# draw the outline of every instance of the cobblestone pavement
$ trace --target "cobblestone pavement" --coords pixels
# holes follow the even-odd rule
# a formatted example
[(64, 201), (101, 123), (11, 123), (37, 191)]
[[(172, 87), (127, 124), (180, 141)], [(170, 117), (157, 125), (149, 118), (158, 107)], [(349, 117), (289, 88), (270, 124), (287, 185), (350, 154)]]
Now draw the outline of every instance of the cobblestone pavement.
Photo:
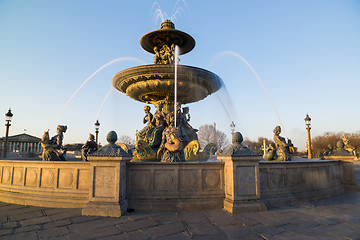
[[(319, 200), (269, 208), (269, 211), (231, 215), (221, 210), (187, 211), (155, 211), (151, 212), (139, 211), (128, 213), (120, 218), (92, 217), (81, 215), (81, 209), (66, 209), (46, 208), (0, 203), (0, 239), (122, 239), (129, 239), (133, 240), (140, 239), (202, 239), (206, 240), (217, 239), (292, 239), (299, 239), (303, 240), (312, 239), (324, 239), (328, 240), (335, 239), (360, 239), (360, 192), (351, 191), (331, 198)], [(360, 187), (360, 164), (356, 168), (356, 180)]]

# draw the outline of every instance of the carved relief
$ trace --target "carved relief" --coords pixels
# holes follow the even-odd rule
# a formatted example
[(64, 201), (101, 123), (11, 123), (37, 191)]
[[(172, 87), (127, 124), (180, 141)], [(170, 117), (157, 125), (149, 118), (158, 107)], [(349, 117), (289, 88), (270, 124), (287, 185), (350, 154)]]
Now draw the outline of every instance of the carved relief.
[(14, 168), (13, 179), (13, 185), (22, 185), (23, 181), (23, 168)]
[(203, 188), (206, 189), (214, 189), (219, 188), (220, 180), (220, 171), (218, 170), (204, 170), (203, 173)]
[(282, 168), (272, 168), (270, 174), (270, 186), (271, 188), (276, 187), (280, 187), (284, 186), (284, 172)]
[(5, 167), (3, 168), (2, 183), (9, 184), (10, 184), (11, 176), (11, 167)]
[(55, 169), (49, 169), (45, 168), (43, 169), (42, 169), (41, 186), (44, 187), (52, 187), (54, 186), (55, 178)]
[(25, 185), (28, 186), (36, 186), (37, 180), (38, 182), (38, 169), (34, 168), (27, 168), (26, 171), (26, 181)]
[(174, 189), (173, 182), (174, 184), (173, 170), (156, 171), (155, 169), (154, 173), (155, 181), (155, 190), (162, 191), (169, 191)]
[(148, 170), (139, 170), (135, 171), (129, 171), (129, 185), (128, 185), (130, 190), (139, 191), (143, 191), (150, 190), (150, 171)]
[(188, 191), (189, 190), (197, 190), (198, 188), (198, 176), (197, 171), (179, 171), (180, 181), (180, 190)]
[(74, 177), (72, 171), (72, 169), (59, 169), (59, 188), (71, 188), (73, 183)]

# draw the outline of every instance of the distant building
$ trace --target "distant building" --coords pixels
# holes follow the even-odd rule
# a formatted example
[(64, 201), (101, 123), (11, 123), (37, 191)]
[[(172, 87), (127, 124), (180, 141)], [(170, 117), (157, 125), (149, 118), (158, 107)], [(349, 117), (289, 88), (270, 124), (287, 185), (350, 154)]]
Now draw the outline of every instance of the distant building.
[[(37, 153), (41, 152), (42, 149), (40, 143), (41, 138), (36, 137), (25, 133), (16, 135), (10, 136), (8, 136), (8, 146), (7, 151), (10, 152), (20, 152)], [(1, 138), (0, 139), (0, 147), (2, 151), (4, 148), (4, 142), (5, 138), (3, 137)]]

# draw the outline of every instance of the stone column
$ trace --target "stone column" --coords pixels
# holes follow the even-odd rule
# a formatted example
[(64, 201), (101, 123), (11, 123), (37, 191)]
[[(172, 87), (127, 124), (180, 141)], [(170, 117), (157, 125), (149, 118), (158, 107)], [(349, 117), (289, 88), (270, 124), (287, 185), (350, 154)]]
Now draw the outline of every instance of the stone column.
[[(117, 138), (116, 133), (112, 131), (108, 134), (108, 138), (109, 144), (100, 149), (88, 158), (91, 164), (90, 171), (91, 169), (90, 177), (89, 196), (89, 200), (85, 207), (81, 210), (83, 215), (118, 217), (122, 216), (127, 211), (126, 186), (126, 163), (130, 161), (132, 157), (118, 146), (115, 143)], [(112, 135), (109, 142), (110, 133), (115, 134), (116, 138)]]
[(225, 186), (225, 190), (224, 209), (229, 212), (234, 214), (242, 212), (255, 211), (259, 211), (266, 210), (266, 206), (264, 204), (261, 200), (260, 193), (259, 170), (259, 162), (262, 156), (217, 156), (220, 161), (225, 163), (224, 170)]
[(256, 154), (246, 147), (242, 145), (243, 138), (241, 133), (237, 132), (232, 134), (232, 146), (228, 149), (218, 154), (218, 160), (225, 163), (224, 169), (225, 189), (224, 209), (233, 214), (249, 211), (257, 211), (266, 210), (265, 204), (261, 201), (260, 194), (259, 167), (259, 162), (262, 156)]

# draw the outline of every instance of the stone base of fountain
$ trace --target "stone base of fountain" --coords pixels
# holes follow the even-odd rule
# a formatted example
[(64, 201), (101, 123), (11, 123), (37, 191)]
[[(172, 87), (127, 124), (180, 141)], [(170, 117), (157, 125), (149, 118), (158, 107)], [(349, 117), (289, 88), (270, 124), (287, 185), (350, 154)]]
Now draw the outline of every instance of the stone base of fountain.
[(354, 177), (353, 163), (345, 161), (317, 160), (281, 162), (259, 162), (259, 156), (218, 156), (221, 162), (185, 163), (130, 163), (130, 157), (108, 156), (91, 156), (88, 162), (56, 162), (4, 160), (0, 161), (0, 201), (17, 204), (45, 207), (72, 208), (83, 208), (83, 215), (109, 216), (116, 217), (122, 216), (128, 208), (152, 210), (177, 209), (224, 209), (231, 213), (265, 210), (266, 206), (277, 205), (322, 198), (342, 193), (346, 189), (358, 190)]

